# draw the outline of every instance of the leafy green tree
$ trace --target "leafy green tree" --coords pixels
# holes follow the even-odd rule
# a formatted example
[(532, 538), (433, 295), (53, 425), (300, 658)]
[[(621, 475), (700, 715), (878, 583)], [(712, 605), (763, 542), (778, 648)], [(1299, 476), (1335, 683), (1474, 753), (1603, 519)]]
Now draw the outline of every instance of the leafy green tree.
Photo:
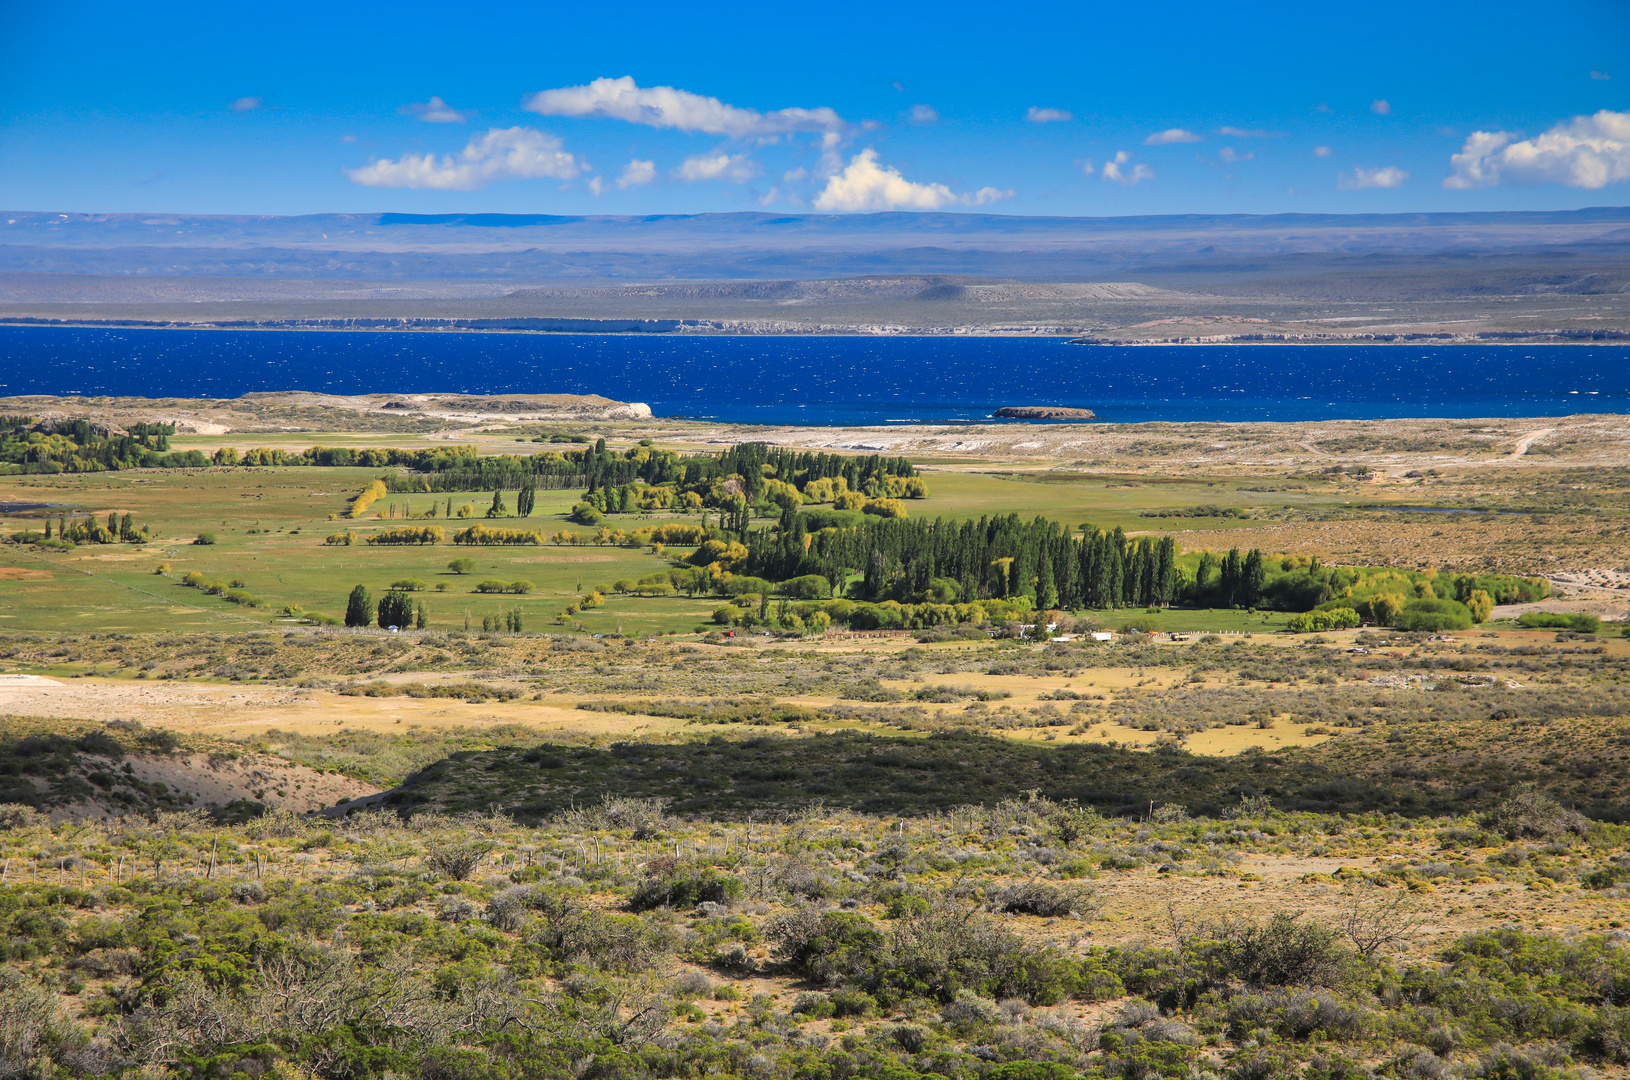
[(535, 506), (536, 498), (536, 488), (529, 479), (524, 486), (520, 489), (517, 495), (517, 514), (522, 517), (530, 516)]
[(486, 518), (507, 517), (509, 512), (501, 489), (495, 489), (493, 493), (493, 500), (486, 512)]
[(461, 557), (450, 561), (447, 568), (455, 574), (463, 575), (471, 573), (477, 568), (477, 562), (473, 558)]
[(1261, 550), (1252, 548), (1244, 560), (1239, 602), (1247, 607), (1255, 607), (1262, 596), (1266, 583), (1266, 568)]
[(1042, 610), (1057, 608), (1059, 601), (1051, 558), (1043, 557), (1040, 561), (1039, 571), (1036, 589), (1037, 595), (1037, 607)]
[(366, 626), (372, 622), (374, 610), (372, 598), (365, 586), (358, 584), (349, 594), (344, 624), (349, 627)]
[(427, 628), (427, 611), (425, 605), (421, 602), (416, 605), (415, 612), (415, 628), (419, 630), (423, 630)]
[(396, 627), (405, 628), (413, 624), (413, 604), (407, 592), (393, 588), (384, 595), (379, 602), (377, 610), (377, 623), (382, 628)]

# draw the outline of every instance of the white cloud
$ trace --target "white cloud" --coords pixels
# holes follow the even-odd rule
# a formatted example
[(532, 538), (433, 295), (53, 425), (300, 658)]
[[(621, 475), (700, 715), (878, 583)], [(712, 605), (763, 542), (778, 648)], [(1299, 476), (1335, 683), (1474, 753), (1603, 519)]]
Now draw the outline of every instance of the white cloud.
[(1144, 145), (1152, 146), (1199, 142), (1203, 140), (1203, 136), (1189, 130), (1178, 128), (1172, 128), (1149, 135), (1144, 141)]
[(1520, 139), (1508, 132), (1473, 132), (1466, 140), (1460, 153), (1451, 156), (1451, 174), (1442, 182), (1446, 188), (1465, 189), (1494, 186), (1501, 183), (1532, 184), (1554, 182), (1577, 188), (1596, 189), (1630, 178), (1630, 112), (1601, 111), (1589, 116), (1578, 116), (1531, 139)]
[(1218, 134), (1226, 137), (1245, 138), (1278, 138), (1283, 137), (1282, 133), (1269, 131), (1261, 129), (1245, 129), (1229, 126), (1224, 126), (1218, 129)]
[(836, 175), (844, 169), (844, 161), (840, 151), (845, 140), (837, 132), (829, 132), (822, 135), (816, 145), (822, 151), (813, 169), (813, 175), (818, 179), (824, 179)]
[(728, 105), (719, 100), (672, 87), (639, 87), (632, 77), (600, 78), (586, 85), (540, 91), (524, 99), (524, 108), (545, 115), (580, 117), (600, 116), (656, 127), (742, 138), (769, 136), (805, 131), (839, 131), (850, 127), (832, 108), (789, 108), (767, 113)]
[(624, 168), (616, 183), (618, 188), (625, 190), (632, 186), (643, 185), (651, 183), (656, 179), (656, 170), (654, 161), (632, 159)]
[(550, 178), (571, 180), (590, 167), (561, 148), (561, 140), (542, 131), (518, 126), (506, 129), (492, 128), (483, 135), (472, 139), (457, 156), (405, 154), (397, 160), (382, 159), (346, 172), (352, 182), (369, 187), (400, 187), (441, 190), (474, 190), (493, 180)]
[(248, 96), (237, 99), (230, 104), (229, 108), (235, 112), (245, 112), (260, 109), (264, 100), (258, 96)]
[(468, 115), (447, 105), (439, 96), (433, 96), (428, 102), (407, 104), (397, 111), (404, 115), (411, 115), (424, 122), (437, 123), (465, 123), (468, 119)]
[(1315, 111), (1322, 113), (1329, 114), (1335, 111), (1326, 103), (1321, 102), (1320, 104), (1316, 106)]
[(599, 176), (595, 176), (588, 181), (587, 186), (590, 192), (595, 196), (599, 196), (605, 193), (606, 187), (603, 179)]
[(1231, 147), (1223, 147), (1219, 153), (1219, 160), (1225, 163), (1234, 163), (1254, 160), (1255, 156), (1254, 152), (1239, 153)]
[(924, 104), (912, 105), (909, 116), (910, 122), (914, 124), (931, 124), (937, 122), (940, 118), (936, 110), (931, 106)]
[(808, 176), (808, 171), (802, 167), (798, 167), (788, 170), (783, 175), (783, 181), (791, 183), (803, 180)]
[(732, 155), (722, 152), (694, 156), (685, 160), (673, 173), (676, 178), (689, 182), (720, 180), (742, 184), (757, 174), (757, 166), (745, 155)]
[(1053, 108), (1031, 106), (1027, 111), (1026, 118), (1029, 122), (1039, 124), (1053, 122), (1061, 122), (1073, 119), (1073, 114), (1069, 111)]
[(1390, 102), (1385, 99), (1375, 99), (1370, 106), (1370, 111), (1379, 115), (1387, 115), (1391, 113), (1392, 109)]
[(1312, 152), (1315, 157), (1320, 158), (1326, 158), (1330, 157), (1332, 152), (1329, 146), (1321, 145), (1315, 147)]
[(1594, 80), (1605, 81), (1611, 80), (1612, 77), (1610, 73), (1593, 70), (1590, 73), (1590, 78)]
[(1130, 162), (1132, 154), (1124, 150), (1116, 153), (1113, 159), (1105, 163), (1100, 172), (1102, 179), (1117, 182), (1124, 186), (1133, 186), (1144, 180), (1152, 179), (1156, 176), (1151, 168), (1141, 163), (1128, 170), (1122, 168)]
[(795, 207), (803, 206), (803, 202), (795, 192), (787, 191), (773, 185), (768, 192), (758, 199), (758, 205), (767, 207), (779, 203), (785, 203)]
[(826, 186), (814, 200), (814, 208), (824, 212), (849, 212), (893, 210), (897, 209), (934, 210), (953, 205), (979, 206), (1011, 197), (1014, 193), (986, 187), (971, 193), (956, 194), (945, 184), (926, 184), (909, 181), (895, 168), (877, 165), (875, 150), (868, 148), (852, 158), (844, 170), (828, 178)]
[(1409, 173), (1396, 167), (1389, 166), (1375, 169), (1366, 169), (1356, 166), (1351, 174), (1343, 174), (1338, 180), (1338, 187), (1343, 190), (1356, 190), (1378, 188), (1393, 189), (1401, 187), (1409, 177)]

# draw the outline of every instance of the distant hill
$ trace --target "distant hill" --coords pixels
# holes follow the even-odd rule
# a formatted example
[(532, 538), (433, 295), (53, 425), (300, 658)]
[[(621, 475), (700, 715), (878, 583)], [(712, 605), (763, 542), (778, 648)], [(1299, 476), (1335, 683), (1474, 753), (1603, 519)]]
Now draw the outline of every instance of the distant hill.
[(1187, 265), (1247, 269), (1239, 263), (1299, 256), (1462, 255), (1588, 249), (1594, 257), (1630, 254), (1630, 207), (1600, 207), (1572, 211), (1333, 215), (1328, 214), (1042, 217), (941, 213), (888, 213), (845, 215), (744, 213), (632, 216), (337, 214), (286, 216), (0, 212), (0, 272), (418, 280), (610, 280), (807, 278), (886, 273), (960, 274), (1062, 280), (1126, 280), (1127, 267)]

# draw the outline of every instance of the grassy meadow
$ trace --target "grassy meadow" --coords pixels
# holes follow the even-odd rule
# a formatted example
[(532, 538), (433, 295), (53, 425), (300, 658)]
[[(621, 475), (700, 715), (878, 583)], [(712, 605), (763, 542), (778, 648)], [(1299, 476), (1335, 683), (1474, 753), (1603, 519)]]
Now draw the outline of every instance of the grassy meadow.
[[(158, 538), (142, 547), (86, 545), (70, 552), (45, 554), (0, 546), (0, 629), (145, 632), (272, 624), (289, 605), (338, 618), (351, 587), (362, 583), (377, 598), (396, 580), (419, 579), (433, 629), (480, 627), (483, 617), (519, 608), (529, 629), (552, 628), (556, 614), (585, 591), (659, 571), (667, 564), (647, 551), (606, 545), (466, 548), (450, 543), (451, 531), (471, 523), (593, 535), (566, 518), (576, 490), (540, 491), (530, 518), (484, 519), (491, 492), (454, 494), (453, 507), (471, 506), (472, 519), (436, 517), (450, 538), (439, 546), (370, 546), (363, 542), (370, 533), (404, 522), (387, 517), (389, 504), (418, 517), (430, 508), (431, 495), (392, 495), (356, 521), (333, 519), (379, 472), (371, 468), (259, 467), (0, 477), (0, 503), (47, 503), (53, 510), (0, 515), (0, 534), (40, 526), (44, 515), (130, 512)], [(1227, 531), (1250, 523), (1233, 517), (1141, 517), (1201, 505), (1257, 511), (1319, 505), (1318, 484), (1291, 484), (1287, 490), (1248, 490), (1238, 480), (971, 472), (934, 469), (926, 472), (931, 495), (908, 506), (913, 517), (961, 519), (1008, 513), (1136, 531), (1206, 530), (1219, 532), (1217, 547), (1227, 547)], [(607, 605), (576, 616), (589, 633), (684, 633), (702, 624), (718, 603), (705, 598), (635, 598), (607, 593)], [(219, 445), (401, 445), (419, 441), (409, 436), (302, 434), (224, 440), (211, 435), (176, 438), (212, 450)], [(1141, 618), (1143, 625), (1181, 631), (1272, 629), (1274, 620), (1233, 612), (1169, 612)], [(265, 609), (239, 606), (178, 583), (191, 570), (210, 580), (242, 580), (246, 592), (267, 602)], [(531, 581), (535, 588), (527, 595), (476, 594), (475, 583), (486, 579)], [(696, 520), (673, 514), (613, 515), (605, 524), (628, 530), (666, 520)], [(479, 568), (465, 576), (450, 573), (446, 564), (460, 555), (475, 559)], [(359, 534), (356, 545), (327, 546), (325, 536), (348, 528)], [(1102, 613), (1102, 620), (1119, 627), (1130, 612)], [(216, 536), (213, 546), (191, 543), (202, 532)], [(506, 491), (506, 504), (514, 508), (516, 492)], [(447, 495), (434, 499), (445, 510)]]

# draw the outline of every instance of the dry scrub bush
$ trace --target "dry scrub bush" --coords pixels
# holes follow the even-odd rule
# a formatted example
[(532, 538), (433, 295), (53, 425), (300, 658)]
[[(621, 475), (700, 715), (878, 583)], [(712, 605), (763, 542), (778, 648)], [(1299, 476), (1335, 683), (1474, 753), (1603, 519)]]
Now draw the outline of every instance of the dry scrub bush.
[(1091, 889), (1081, 886), (1059, 886), (1043, 881), (1032, 880), (1013, 884), (997, 892), (992, 901), (997, 910), (1011, 914), (1025, 914), (1051, 918), (1079, 914), (1089, 914), (1097, 910), (1098, 904)]
[(1550, 839), (1572, 834), (1583, 836), (1589, 833), (1591, 826), (1590, 820), (1578, 813), (1564, 808), (1554, 799), (1531, 788), (1525, 788), (1499, 804), (1483, 819), (1484, 826), (1498, 831), (1511, 840), (1526, 838)]
[(424, 865), (437, 873), (456, 881), (466, 881), (475, 871), (491, 846), (487, 841), (461, 838), (429, 842), (423, 855)]
[(557, 822), (570, 828), (585, 831), (630, 830), (634, 840), (652, 839), (670, 827), (671, 823), (664, 812), (668, 800), (663, 798), (638, 798), (616, 797), (606, 793), (598, 806), (572, 807), (556, 815)]

